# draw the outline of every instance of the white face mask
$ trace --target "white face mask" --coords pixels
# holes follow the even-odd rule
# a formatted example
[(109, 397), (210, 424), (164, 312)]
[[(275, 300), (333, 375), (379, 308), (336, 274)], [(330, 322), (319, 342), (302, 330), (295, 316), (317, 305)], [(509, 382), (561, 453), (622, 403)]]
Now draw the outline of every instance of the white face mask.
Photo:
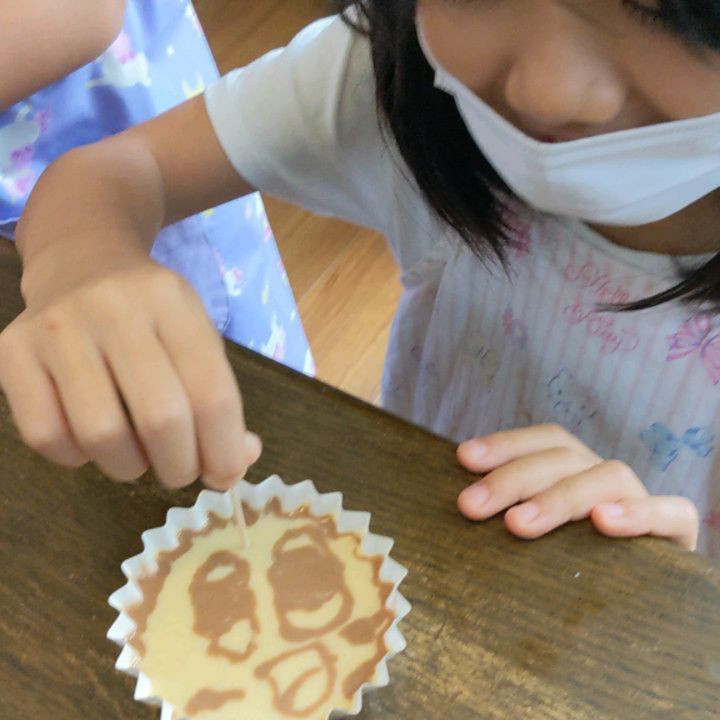
[(483, 153), (506, 183), (520, 198), (541, 211), (568, 216), (599, 224), (633, 226), (653, 222), (669, 216), (699, 199), (720, 186), (720, 113), (702, 117), (605, 134), (569, 142), (543, 143), (527, 136), (499, 115), (468, 88), (442, 68), (432, 55), (418, 25), (418, 36), (426, 58), (435, 71), (435, 86), (453, 96), (468, 130)]

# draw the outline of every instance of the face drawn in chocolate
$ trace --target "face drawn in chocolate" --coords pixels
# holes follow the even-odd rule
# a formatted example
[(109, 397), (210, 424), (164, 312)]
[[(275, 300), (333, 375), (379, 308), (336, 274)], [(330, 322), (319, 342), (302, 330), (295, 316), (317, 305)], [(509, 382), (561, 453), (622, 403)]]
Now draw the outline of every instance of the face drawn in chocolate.
[[(360, 554), (358, 537), (339, 533), (332, 516), (313, 517), (306, 506), (287, 514), (275, 499), (259, 512), (245, 507), (248, 528), (266, 522), (277, 529), (271, 534), (261, 526), (256, 554), (249, 559), (230, 541), (215, 542), (214, 549), (188, 568), (182, 585), (189, 593), (193, 634), (206, 640), (206, 653), (232, 665), (238, 681), (217, 683), (216, 676), (203, 669), (202, 656), (196, 656), (183, 684), (176, 686), (177, 695), (165, 698), (183, 710), (183, 717), (241, 717), (244, 702), (252, 703), (253, 685), (264, 684), (270, 691), (267, 718), (325, 718), (334, 703), (350, 702), (362, 684), (372, 679), (376, 665), (387, 652), (383, 637), (394, 616), (385, 607), (392, 585), (379, 580), (383, 557), (366, 557)], [(158, 573), (139, 580), (144, 601), (131, 612), (139, 627), (133, 642), (142, 657), (146, 653), (145, 632), (161, 591), (175, 563), (198, 542), (218, 531), (223, 538), (231, 521), (211, 515), (207, 526), (200, 531), (186, 530), (179, 535), (179, 547), (158, 556)], [(158, 629), (152, 637), (160, 657), (171, 641)], [(355, 562), (363, 581), (356, 588)]]
[(208, 651), (210, 655), (221, 656), (235, 663), (245, 661), (256, 649), (254, 638), (260, 630), (256, 614), (256, 598), (250, 587), (250, 566), (247, 560), (226, 550), (211, 555), (196, 571), (189, 588), (195, 616), (194, 631), (209, 640)]

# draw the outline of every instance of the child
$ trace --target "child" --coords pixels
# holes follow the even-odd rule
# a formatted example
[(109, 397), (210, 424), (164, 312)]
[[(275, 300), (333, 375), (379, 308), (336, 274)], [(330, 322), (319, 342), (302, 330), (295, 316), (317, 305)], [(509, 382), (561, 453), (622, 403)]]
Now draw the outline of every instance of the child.
[[(720, 2), (609, 0), (590, 3), (553, 0), (361, 0), (343, 18), (330, 18), (310, 26), (290, 45), (223, 79), (200, 97), (143, 126), (61, 158), (41, 179), (18, 229), (28, 309), (0, 337), (0, 377), (21, 430), (30, 444), (62, 462), (92, 458), (119, 477), (129, 477), (146, 452), (164, 482), (182, 484), (203, 472), (214, 487), (225, 487), (260, 450), (251, 435), (243, 448), (235, 440), (244, 429), (238, 397), (221, 351), (188, 297), (147, 259), (146, 250), (160, 226), (258, 188), (384, 231), (403, 271), (404, 294), (393, 329), (384, 378), (385, 406), (459, 442), (459, 460), (485, 477), (463, 492), (458, 505), (467, 516), (481, 520), (504, 510), (508, 528), (521, 537), (535, 538), (566, 522), (589, 516), (600, 531), (611, 536), (660, 535), (692, 548), (699, 532), (703, 550), (720, 555), (720, 459), (714, 439), (720, 430), (720, 335), (717, 249), (720, 115)], [(122, 412), (121, 396), (133, 420), (132, 428)]]
[[(35, 90), (40, 83), (48, 85), (0, 114), (0, 234), (12, 237), (17, 219), (38, 177), (50, 162), (68, 150), (117, 133), (203, 92), (205, 85), (217, 79), (217, 70), (190, 0), (129, 0), (93, 0), (89, 2), (57, 2), (45, 13), (46, 2), (6, 2), (1, 12), (10, 14), (1, 35), (44, 37), (54, 25), (64, 42), (44, 44), (19, 43), (17, 50), (28, 55), (0, 92), (0, 100), (17, 100), (20, 91)], [(184, 221), (162, 231), (154, 242), (153, 258), (183, 275), (197, 289), (217, 329), (230, 339), (257, 349), (300, 370), (312, 371), (311, 356), (259, 195), (254, 194)], [(51, 84), (55, 67), (70, 74)]]

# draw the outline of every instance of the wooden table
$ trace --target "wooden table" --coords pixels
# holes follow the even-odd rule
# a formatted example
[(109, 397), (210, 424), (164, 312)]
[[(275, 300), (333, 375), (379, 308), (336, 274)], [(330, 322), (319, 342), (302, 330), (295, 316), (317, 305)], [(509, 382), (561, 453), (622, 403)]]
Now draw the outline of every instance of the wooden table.
[[(321, 491), (342, 490), (347, 508), (371, 511), (373, 531), (396, 538), (394, 557), (411, 571), (401, 587), (414, 609), (401, 626), (409, 643), (407, 651), (390, 662), (392, 685), (367, 697), (361, 717), (406, 720), (538, 719), (567, 720), (701, 720), (720, 717), (720, 574), (700, 558), (675, 549), (661, 540), (613, 541), (599, 537), (586, 522), (569, 526), (535, 542), (518, 541), (506, 533), (500, 520), (474, 525), (458, 515), (453, 500), (470, 477), (456, 465), (452, 445), (353, 399), (241, 349), (230, 348), (230, 356), (245, 394), (249, 424), (265, 438), (265, 455), (250, 476), (254, 481), (276, 472), (289, 482), (312, 478)], [(170, 505), (191, 505), (199, 487), (172, 494), (148, 480), (131, 487), (113, 484), (88, 467), (76, 472), (56, 470), (25, 449), (16, 437), (5, 404), (0, 404), (0, 716), (5, 720), (153, 718), (157, 712), (133, 701), (133, 682), (113, 669), (117, 650), (104, 636), (115, 616), (106, 598), (124, 582), (119, 563), (141, 550), (140, 532), (161, 524)], [(0, 243), (0, 328), (21, 309), (17, 288), (19, 267), (12, 248)]]

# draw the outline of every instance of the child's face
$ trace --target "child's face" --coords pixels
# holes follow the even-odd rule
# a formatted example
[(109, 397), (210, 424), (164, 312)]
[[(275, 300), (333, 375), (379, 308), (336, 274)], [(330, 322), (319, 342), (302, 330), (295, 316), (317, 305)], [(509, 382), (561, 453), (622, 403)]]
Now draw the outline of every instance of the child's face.
[(654, 9), (656, 0), (521, 0), (417, 0), (418, 20), (429, 47), (441, 65), (512, 123), (532, 137), (546, 141), (566, 141), (619, 130), (720, 112), (720, 53), (694, 48), (628, 6), (633, 5)]

